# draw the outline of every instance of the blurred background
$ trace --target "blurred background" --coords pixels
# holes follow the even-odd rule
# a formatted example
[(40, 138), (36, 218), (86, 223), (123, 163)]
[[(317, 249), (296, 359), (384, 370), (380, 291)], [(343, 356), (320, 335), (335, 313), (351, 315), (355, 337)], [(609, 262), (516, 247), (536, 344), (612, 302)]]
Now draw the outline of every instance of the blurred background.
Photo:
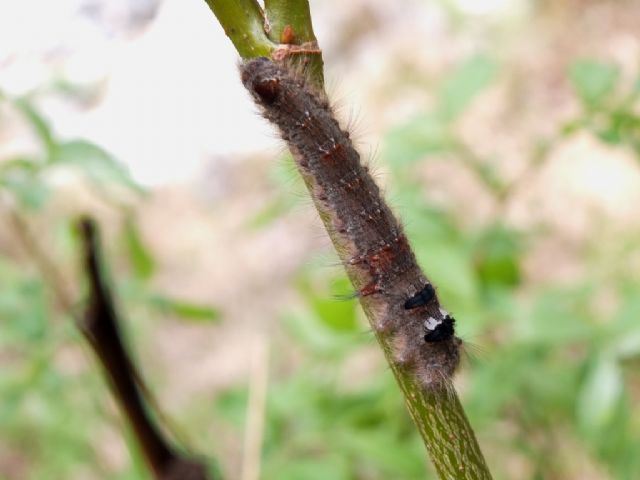
[[(0, 479), (143, 479), (149, 477), (91, 352), (71, 321), (84, 292), (73, 222), (79, 213), (91, 213), (101, 225), (106, 256), (134, 355), (182, 447), (216, 459), (228, 479), (249, 480), (257, 468), (262, 479), (435, 479), (392, 376), (355, 301), (339, 300), (350, 288), (282, 143), (258, 114), (238, 81), (236, 53), (203, 0), (25, 0), (0, 4)], [(408, 0), (401, 2), (327, 0), (310, 2), (316, 33), (323, 50), (329, 94), (406, 228), (419, 260), (447, 308), (454, 313), (469, 355), (455, 382), (495, 479), (640, 479), (640, 249), (640, 2), (631, 0)]]

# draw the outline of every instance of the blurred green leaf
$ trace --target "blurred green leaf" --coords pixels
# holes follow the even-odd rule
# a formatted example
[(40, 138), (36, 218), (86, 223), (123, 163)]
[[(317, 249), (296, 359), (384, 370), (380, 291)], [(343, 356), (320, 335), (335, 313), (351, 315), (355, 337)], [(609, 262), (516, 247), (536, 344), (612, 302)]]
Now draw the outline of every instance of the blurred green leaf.
[(28, 171), (22, 170), (15, 170), (6, 173), (0, 177), (0, 187), (4, 188), (10, 192), (22, 207), (32, 210), (39, 210), (45, 205), (51, 194), (50, 188), (43, 182), (39, 176)]
[[(356, 313), (356, 303), (353, 299), (346, 300), (342, 300), (330, 294), (326, 288), (318, 288), (311, 278), (304, 276), (298, 281), (298, 289), (307, 301), (313, 312), (320, 320), (325, 325), (334, 330), (339, 331), (354, 332), (357, 328)], [(335, 291), (342, 293), (353, 289), (349, 280), (344, 276), (340, 276), (338, 279), (333, 279), (331, 288)]]
[(480, 280), (485, 287), (499, 286), (508, 287), (513, 287), (519, 284), (521, 279), (520, 268), (520, 256), (523, 251), (522, 245), (517, 233), (501, 224), (494, 224), (486, 228), (475, 243), (474, 248), (474, 264)]
[(540, 292), (534, 301), (530, 314), (516, 319), (513, 325), (515, 337), (532, 344), (539, 343), (539, 344), (560, 346), (572, 342), (584, 341), (598, 334), (597, 328), (589, 321), (588, 303), (592, 290), (583, 288), (570, 290), (556, 289)]
[(346, 429), (337, 435), (336, 441), (341, 451), (349, 452), (353, 455), (357, 454), (361, 461), (375, 465), (379, 469), (387, 473), (388, 478), (424, 478), (425, 470), (424, 455), (422, 451), (423, 446), (419, 444), (410, 445), (414, 448), (408, 448), (407, 442), (401, 442), (396, 439), (394, 443), (390, 430), (381, 425), (379, 429)]
[(308, 192), (303, 180), (298, 171), (294, 160), (288, 152), (278, 161), (273, 163), (268, 172), (268, 176), (270, 183), (277, 187), (277, 192), (274, 198), (270, 199), (263, 207), (250, 217), (246, 224), (248, 228), (255, 229), (264, 228), (287, 213), (294, 207), (308, 198)]
[(34, 107), (30, 100), (27, 98), (20, 98), (15, 101), (15, 104), (28, 121), (41, 142), (43, 147), (45, 150), (45, 157), (49, 159), (56, 155), (57, 143), (53, 136), (51, 128), (47, 122)]
[(441, 153), (450, 149), (451, 143), (450, 133), (447, 125), (440, 116), (435, 114), (423, 113), (412, 118), (405, 123), (392, 129), (384, 138), (383, 156), (392, 168), (399, 170), (419, 160), (425, 156)]
[(428, 277), (437, 287), (442, 299), (462, 306), (476, 303), (478, 296), (478, 282), (472, 267), (471, 259), (467, 254), (463, 246), (448, 243), (432, 242), (422, 242), (416, 245), (416, 255), (420, 264), (424, 265), (424, 269)]
[(12, 281), (12, 288), (5, 288), (0, 290), (0, 318), (6, 319), (6, 323), (1, 325), (0, 345), (4, 344), (7, 348), (12, 347), (22, 349), (28, 348), (30, 344), (36, 344), (48, 340), (47, 334), (49, 330), (47, 309), (48, 307), (46, 299), (44, 286), (41, 281), (32, 279), (23, 278)]
[(264, 476), (265, 480), (273, 479), (274, 480), (325, 480), (329, 479), (336, 480), (350, 480), (352, 477), (346, 464), (345, 460), (342, 456), (333, 454), (327, 457), (322, 457), (315, 459), (310, 455), (309, 458), (290, 458), (285, 462), (274, 466), (270, 469), (266, 471)]
[(577, 412), (579, 421), (584, 428), (592, 432), (596, 432), (610, 423), (621, 398), (623, 390), (622, 376), (618, 365), (612, 358), (601, 357), (590, 368), (584, 381), (579, 395)]
[(625, 143), (633, 145), (634, 141), (640, 140), (640, 117), (636, 115), (633, 111), (628, 111), (624, 109), (618, 109), (611, 112), (607, 112), (603, 119), (595, 130), (596, 134), (603, 142), (616, 145)]
[(212, 322), (218, 322), (221, 318), (221, 312), (215, 308), (209, 306), (171, 298), (161, 295), (155, 295), (150, 298), (150, 305), (166, 314), (173, 315), (186, 320)]
[(473, 172), (477, 177), (492, 194), (496, 196), (505, 191), (506, 185), (499, 173), (498, 169), (494, 166), (497, 162), (493, 159), (473, 159), (476, 161), (466, 161), (462, 156), (461, 159), (467, 166), (471, 168)]
[(640, 331), (636, 331), (628, 335), (618, 339), (618, 341), (611, 347), (611, 352), (617, 359), (621, 360), (640, 359)]
[(219, 394), (216, 398), (215, 403), (216, 409), (223, 418), (238, 427), (243, 426), (246, 419), (248, 396), (247, 389), (232, 388)]
[(261, 209), (249, 218), (246, 224), (249, 229), (257, 230), (269, 226), (276, 220), (281, 217), (291, 209), (294, 204), (288, 195), (280, 195), (269, 202)]
[(581, 116), (582, 117), (568, 121), (561, 126), (560, 133), (562, 137), (569, 137), (572, 135), (589, 126), (589, 122), (588, 119)]
[(439, 93), (439, 104), (438, 111), (440, 115), (448, 121), (453, 121), (465, 111), (480, 92), (490, 85), (496, 75), (497, 67), (496, 63), (488, 57), (479, 55), (470, 58), (455, 69), (444, 82)]
[(637, 292), (634, 290), (622, 298), (622, 301), (619, 309), (614, 318), (614, 322), (612, 326), (615, 328), (624, 336), (634, 332), (640, 332), (640, 325), (638, 322), (638, 318), (640, 318), (640, 298), (637, 297)]
[(142, 188), (133, 180), (125, 167), (116, 160), (106, 151), (97, 145), (85, 140), (71, 140), (60, 144), (56, 156), (51, 159), (51, 162), (56, 165), (72, 166), (85, 174), (88, 179), (99, 185), (114, 183), (119, 184), (138, 192), (143, 192)]
[(295, 161), (288, 151), (276, 162), (273, 162), (268, 172), (268, 178), (274, 185), (291, 187), (295, 190), (301, 192), (306, 192), (306, 187), (299, 173)]
[(15, 172), (20, 172), (34, 174), (40, 170), (39, 160), (37, 158), (28, 156), (19, 156), (17, 157), (7, 159), (0, 162), (0, 179), (5, 175), (11, 174)]
[(491, 424), (489, 419), (498, 417), (502, 408), (513, 398), (517, 388), (518, 379), (521, 374), (524, 349), (517, 354), (509, 349), (502, 349), (498, 355), (485, 359), (470, 379), (472, 385), (466, 407), (468, 413), (473, 420), (474, 416), (479, 423)]
[(439, 242), (460, 245), (463, 235), (454, 222), (452, 213), (442, 208), (437, 208), (424, 204), (421, 191), (408, 187), (400, 190), (393, 190), (393, 197), (398, 204), (403, 206), (402, 212), (402, 219), (412, 243), (419, 245), (425, 242)]
[(468, 59), (456, 68), (445, 80), (441, 86), (438, 95), (438, 106), (435, 112), (421, 113), (399, 126), (393, 129), (385, 136), (382, 156), (388, 161), (392, 168), (397, 169), (413, 163), (427, 155), (439, 154), (450, 151), (456, 143), (450, 125), (455, 120), (465, 111), (480, 92), (490, 85), (494, 78), (497, 70), (497, 64), (486, 56), (475, 56)]
[(122, 474), (123, 480), (127, 479), (136, 480), (146, 480), (151, 478), (146, 459), (142, 452), (141, 447), (137, 438), (128, 424), (122, 430), (122, 435), (126, 444), (128, 454), (131, 460), (128, 470), (123, 476)]
[(438, 95), (438, 106), (436, 111), (417, 115), (403, 124), (391, 130), (385, 137), (383, 152), (383, 156), (394, 169), (399, 169), (418, 160), (427, 155), (432, 155), (450, 151), (455, 142), (453, 134), (450, 130), (450, 124), (462, 114), (469, 106), (475, 97), (493, 81), (497, 68), (496, 63), (484, 56), (474, 56), (463, 63), (443, 82)]
[(616, 65), (592, 60), (579, 60), (572, 65), (569, 75), (574, 89), (576, 93), (587, 107), (594, 108), (600, 105), (614, 90), (618, 81), (620, 72)]
[(136, 222), (132, 215), (126, 215), (124, 221), (122, 232), (124, 245), (129, 259), (132, 265), (134, 273), (137, 277), (143, 280), (147, 280), (154, 274), (156, 266), (154, 258), (144, 243), (142, 239)]
[(614, 145), (621, 144), (622, 138), (620, 132), (617, 128), (610, 128), (602, 130), (597, 132), (597, 136), (602, 142)]
[(288, 333), (298, 342), (309, 351), (317, 355), (336, 355), (344, 352), (345, 348), (352, 348), (355, 342), (352, 336), (344, 335), (344, 332), (340, 332), (333, 328), (329, 328), (326, 324), (322, 322), (318, 316), (309, 310), (290, 314), (285, 314), (282, 318), (283, 323), (287, 328)]

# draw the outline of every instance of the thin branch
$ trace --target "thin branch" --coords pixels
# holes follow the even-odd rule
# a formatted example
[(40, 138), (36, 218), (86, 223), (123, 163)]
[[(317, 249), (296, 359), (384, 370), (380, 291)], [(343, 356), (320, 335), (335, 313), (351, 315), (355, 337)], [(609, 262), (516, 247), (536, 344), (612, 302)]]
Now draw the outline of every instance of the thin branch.
[(66, 287), (68, 282), (33, 234), (25, 218), (15, 209), (9, 213), (11, 222), (24, 250), (28, 254), (50, 289), (59, 308), (72, 317), (93, 348), (111, 383), (114, 395), (131, 424), (146, 460), (157, 480), (212, 480), (217, 477), (207, 473), (206, 465), (198, 460), (186, 457), (173, 449), (153, 421), (145, 405), (151, 404), (151, 397), (129, 356), (123, 344), (118, 325), (118, 317), (108, 285), (101, 271), (97, 233), (92, 220), (84, 219), (79, 223), (84, 249), (84, 267), (89, 285), (89, 299), (85, 315), (81, 316), (74, 307), (73, 296)]
[(78, 320), (78, 326), (93, 348), (110, 382), (114, 396), (125, 414), (132, 427), (148, 465), (158, 480), (176, 480), (180, 479), (201, 480), (212, 479), (207, 473), (205, 464), (197, 460), (183, 456), (174, 449), (154, 422), (147, 408), (137, 382), (140, 377), (124, 346), (119, 328), (119, 320), (108, 284), (101, 269), (97, 231), (94, 222), (86, 218), (78, 222), (83, 244), (84, 268), (89, 286), (89, 296), (84, 316)]
[(264, 12), (256, 0), (205, 0), (242, 58), (270, 57), (280, 61), (287, 59), (301, 64), (320, 88), (323, 84), (323, 63), (321, 51), (318, 47), (311, 20), (309, 5), (307, 0), (265, 0)]
[(265, 21), (263, 11), (256, 0), (205, 0), (242, 58), (251, 58), (270, 55), (277, 45), (269, 39), (264, 29)]
[[(438, 474), (443, 479), (489, 480), (491, 475), (454, 389), (424, 388), (415, 372), (403, 367), (394, 356), (394, 336), (384, 332), (391, 311), (398, 316), (390, 322), (398, 323), (410, 317), (397, 309), (397, 300), (387, 295), (372, 295), (375, 291), (375, 281), (371, 284), (372, 270), (378, 275), (386, 275), (381, 269), (405, 271), (405, 267), (412, 272), (401, 281), (407, 285), (395, 285), (405, 290), (427, 280), (419, 269), (404, 237), (398, 236), (398, 224), (385, 202), (374, 196), (375, 205), (359, 203), (363, 211), (348, 213), (346, 205), (357, 204), (355, 196), (378, 191), (369, 173), (359, 166), (350, 164), (349, 171), (341, 177), (343, 182), (347, 182), (348, 188), (332, 184), (328, 177), (335, 177), (339, 173), (327, 174), (321, 182), (315, 177), (301, 151), (305, 145), (289, 145), (318, 211), (355, 287), (362, 293), (360, 301), (404, 395), (408, 409), (418, 428)], [(366, 248), (359, 249), (370, 266), (368, 270), (355, 264), (354, 249), (361, 240), (350, 234), (347, 224), (363, 214), (376, 215), (376, 226), (385, 225), (385, 231), (375, 233), (381, 237), (400, 242), (393, 253), (402, 258), (403, 264), (383, 264), (384, 258), (394, 258), (388, 252), (368, 253)], [(307, 32), (308, 1), (304, 0), (266, 0), (267, 15), (273, 32), (281, 36), (280, 40), (289, 40), (288, 25), (295, 32)], [(322, 125), (309, 125), (320, 142), (328, 138), (334, 144), (308, 145), (310, 150), (321, 153), (328, 163), (338, 166), (346, 160), (345, 152), (352, 148), (348, 137), (338, 145), (336, 138), (344, 136), (330, 127), (331, 135), (324, 131)], [(286, 88), (279, 84), (280, 79), (269, 77), (253, 93), (263, 97), (266, 103), (274, 100), (279, 92)], [(297, 19), (287, 8), (298, 8), (303, 4), (307, 5), (306, 13)], [(300, 138), (302, 133), (283, 132), (285, 138)], [(307, 117), (292, 122), (304, 126), (310, 111), (302, 108)], [(273, 112), (265, 115), (276, 124), (279, 113)], [(243, 70), (243, 82), (248, 82), (251, 74)], [(288, 105), (282, 108), (290, 113), (297, 107)], [(326, 107), (314, 104), (311, 109), (322, 111)], [(345, 205), (344, 211), (338, 211), (336, 204)], [(327, 119), (327, 124), (332, 125), (336, 120)], [(218, 16), (223, 26), (225, 21)], [(245, 58), (243, 50), (238, 52)], [(333, 195), (330, 202), (328, 192)], [(282, 128), (286, 122), (277, 125)]]
[[(279, 43), (290, 44), (297, 40), (296, 43), (315, 42), (316, 40), (312, 25), (309, 5), (307, 0), (265, 0), (265, 8), (270, 26), (269, 36)], [(293, 32), (284, 32), (288, 27), (292, 28)]]
[(279, 43), (279, 51), (274, 52), (273, 59), (280, 60), (285, 57), (301, 58), (303, 66), (307, 74), (311, 78), (322, 88), (323, 82), (323, 59), (313, 29), (310, 10), (308, 0), (265, 0), (265, 13), (269, 28), (268, 35), (273, 41)]

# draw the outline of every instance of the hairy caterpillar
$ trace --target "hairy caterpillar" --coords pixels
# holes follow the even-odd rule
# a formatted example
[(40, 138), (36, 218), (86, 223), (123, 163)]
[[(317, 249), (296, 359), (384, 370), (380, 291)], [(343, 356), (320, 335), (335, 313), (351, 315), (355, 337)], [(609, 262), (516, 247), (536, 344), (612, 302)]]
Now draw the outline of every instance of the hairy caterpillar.
[(461, 340), (454, 335), (454, 319), (440, 307), (435, 290), (420, 269), (399, 223), (383, 200), (379, 189), (361, 162), (348, 133), (341, 129), (324, 94), (310, 86), (303, 75), (289, 68), (286, 64), (276, 63), (266, 58), (257, 58), (240, 65), (241, 79), (267, 120), (278, 127), (281, 136), (288, 145), (349, 276), (357, 289), (363, 308), (370, 311), (374, 330), (390, 349), (391, 358), (396, 367), (416, 374), (424, 388), (448, 387), (451, 377), (458, 365)]

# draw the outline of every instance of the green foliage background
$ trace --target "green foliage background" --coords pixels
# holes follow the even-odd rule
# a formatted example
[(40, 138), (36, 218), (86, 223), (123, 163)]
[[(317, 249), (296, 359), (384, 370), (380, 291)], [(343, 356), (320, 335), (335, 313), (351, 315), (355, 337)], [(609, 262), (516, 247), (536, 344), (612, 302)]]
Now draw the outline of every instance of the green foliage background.
[[(498, 158), (484, 158), (461, 138), (456, 126), (475, 100), (483, 95), (504, 75), (502, 63), (488, 54), (471, 56), (438, 81), (434, 106), (390, 130), (382, 141), (381, 162), (389, 171), (388, 196), (397, 205), (421, 264), (436, 285), (444, 304), (457, 316), (462, 336), (481, 347), (458, 376), (463, 402), (496, 478), (570, 478), (584, 460), (606, 478), (633, 479), (640, 477), (640, 413), (638, 409), (640, 342), (640, 275), (631, 260), (637, 249), (640, 230), (633, 224), (625, 231), (609, 235), (605, 218), (580, 251), (586, 274), (567, 283), (537, 284), (526, 278), (522, 262), (537, 243), (559, 234), (552, 225), (538, 224), (516, 228), (500, 213), (521, 184), (501, 175)], [(265, 420), (262, 479), (433, 479), (420, 441), (404, 409), (401, 396), (389, 371), (349, 379), (345, 364), (370, 351), (372, 342), (355, 301), (336, 301), (350, 289), (342, 274), (312, 265), (300, 270), (293, 286), (303, 303), (282, 313), (282, 336), (275, 337)], [(130, 479), (147, 477), (134, 445), (129, 467), (114, 473), (96, 453), (96, 436), (106, 424), (123, 424), (110, 405), (109, 396), (97, 369), (68, 370), (59, 355), (83, 342), (68, 313), (56, 307), (48, 281), (23, 253), (0, 256), (0, 439), (20, 466), (20, 479), (83, 478)], [(30, 97), (12, 98), (4, 95), (0, 102), (24, 116), (39, 141), (41, 154), (6, 159), (0, 165), (0, 191), (17, 213), (29, 219), (43, 218), (56, 189), (50, 178), (57, 169), (70, 169), (85, 176), (121, 219), (115, 251), (126, 267), (118, 269), (118, 291), (129, 318), (142, 319), (129, 326), (134, 345), (140, 345), (146, 331), (155, 328), (153, 316), (168, 312), (187, 321), (209, 322), (230, 321), (209, 305), (198, 305), (158, 293), (147, 283), (156, 271), (156, 261), (137, 231), (135, 212), (120, 198), (143, 198), (145, 193), (107, 152), (87, 140), (59, 140)], [(635, 84), (622, 83), (619, 69), (612, 60), (576, 59), (565, 74), (581, 109), (546, 138), (532, 138), (526, 174), (532, 176), (545, 165), (554, 146), (576, 134), (589, 135), (612, 148), (630, 151), (640, 163), (640, 70)], [(209, 398), (193, 399), (193, 408), (176, 419), (194, 448), (211, 456), (224, 450), (228, 438), (241, 438), (246, 417), (247, 389), (242, 385)], [(424, 193), (430, 187), (415, 171), (436, 158), (459, 163), (473, 174), (496, 207), (496, 215), (471, 227), (454, 207), (432, 203)], [(296, 200), (289, 194), (293, 180), (289, 169), (274, 168), (274, 201), (247, 221), (247, 231), (266, 228), (289, 213)], [(53, 218), (54, 243), (45, 248), (59, 266), (77, 262), (70, 218)], [(613, 299), (613, 311), (603, 315), (600, 302), (604, 294)], [(296, 362), (278, 351), (283, 346), (294, 350)], [(212, 435), (203, 425), (218, 425), (222, 435)]]

